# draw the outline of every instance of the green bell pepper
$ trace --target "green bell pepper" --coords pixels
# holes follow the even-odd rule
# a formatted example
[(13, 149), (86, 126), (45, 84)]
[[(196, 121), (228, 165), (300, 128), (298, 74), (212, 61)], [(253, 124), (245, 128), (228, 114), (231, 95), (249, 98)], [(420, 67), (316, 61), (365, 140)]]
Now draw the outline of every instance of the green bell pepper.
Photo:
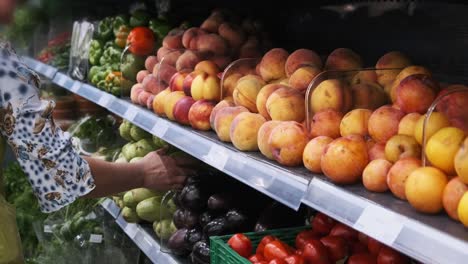
[(110, 67), (106, 66), (98, 66), (99, 68), (93, 70), (95, 71), (94, 75), (91, 76), (90, 82), (98, 87), (98, 83), (104, 80), (106, 80), (105, 79), (109, 72), (113, 71), (112, 70)]
[(121, 80), (122, 76), (121, 72), (117, 71), (113, 72), (111, 72), (106, 76), (105, 81), (105, 91), (106, 91), (114, 95), (119, 97), (121, 94)]
[(139, 9), (137, 10), (136, 10), (131, 14), (130, 21), (130, 26), (133, 27), (145, 26), (148, 25), (149, 20), (150, 16), (149, 15), (145, 10)]
[(102, 65), (106, 65), (119, 64), (122, 51), (122, 49), (114, 47), (115, 46), (111, 46), (104, 50), (104, 51), (100, 59), (100, 64)]
[(151, 19), (149, 22), (149, 27), (157, 37), (158, 40), (162, 40), (168, 33), (171, 29), (171, 28), (167, 22), (163, 20), (159, 19)]
[(139, 71), (144, 69), (145, 65), (145, 57), (132, 54), (127, 54), (124, 58), (123, 62), (121, 66), (122, 75), (124, 78), (129, 80), (133, 82), (136, 82), (136, 76)]
[(119, 32), (121, 26), (128, 26), (129, 24), (128, 17), (125, 15), (117, 15), (119, 16), (114, 17), (113, 24), (112, 22), (114, 36), (117, 37), (118, 32)]
[(102, 42), (96, 39), (95, 39), (91, 41), (89, 51), (89, 61), (91, 65), (99, 65), (100, 62), (99, 61), (102, 55), (103, 51), (103, 46)]
[(92, 66), (89, 70), (88, 75), (88, 80), (91, 81), (95, 75), (101, 71), (102, 67), (100, 66), (94, 65), (96, 66)]
[(105, 41), (106, 40), (110, 39), (113, 35), (113, 28), (112, 26), (113, 22), (113, 18), (109, 17), (106, 17), (98, 23), (97, 32), (97, 37), (100, 39)]

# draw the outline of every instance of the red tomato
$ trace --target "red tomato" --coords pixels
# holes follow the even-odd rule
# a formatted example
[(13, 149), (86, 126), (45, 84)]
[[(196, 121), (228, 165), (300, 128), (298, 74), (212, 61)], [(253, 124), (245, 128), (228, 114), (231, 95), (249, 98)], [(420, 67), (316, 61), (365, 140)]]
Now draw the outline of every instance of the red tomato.
[(381, 248), (382, 248), (383, 244), (376, 240), (370, 237), (368, 237), (368, 243), (367, 245), (369, 252), (370, 253), (375, 256), (377, 256), (378, 255)]
[(263, 257), (264, 251), (263, 253), (265, 245), (275, 240), (279, 240), (275, 237), (270, 235), (266, 235), (268, 236), (263, 237), (261, 241), (260, 242), (257, 247), (256, 252), (257, 255), (262, 255)]
[(241, 256), (245, 258), (247, 258), (251, 255), (252, 249), (252, 244), (249, 238), (243, 234), (234, 234), (228, 241), (228, 245)]
[(295, 254), (290, 256), (289, 256), (284, 259), (284, 261), (288, 264), (304, 264), (304, 259), (301, 255), (297, 255)]
[(351, 256), (348, 260), (347, 264), (376, 264), (377, 262), (376, 257), (368, 253), (359, 253), (361, 254), (356, 254)]
[(350, 251), (351, 251), (350, 254), (367, 253), (369, 253), (367, 245), (364, 244), (360, 242), (354, 242), (356, 243), (352, 243)]
[(129, 49), (131, 53), (142, 56), (147, 55), (153, 52), (155, 45), (155, 38), (153, 32), (149, 28), (145, 27), (136, 27), (131, 30), (127, 38), (127, 45), (130, 45)]
[(253, 262), (253, 264), (269, 264), (269, 262), (262, 260), (263, 261)]
[(406, 256), (398, 252), (391, 248), (387, 247), (382, 247), (378, 255), (377, 260), (377, 264), (406, 264), (410, 263), (410, 259)]
[(359, 232), (358, 235), (358, 240), (362, 243), (366, 245), (368, 244), (368, 236), (363, 233)]
[(312, 230), (306, 230), (301, 232), (296, 236), (295, 243), (296, 249), (302, 250), (306, 243), (312, 239), (319, 239), (319, 236)]
[(345, 258), (348, 254), (349, 250), (348, 249), (348, 245), (345, 239), (341, 237), (333, 236), (328, 236), (321, 238), (320, 241), (327, 249), (328, 255), (333, 262), (336, 262), (340, 260)]
[(304, 246), (303, 253), (304, 263), (307, 264), (331, 264), (332, 262), (329, 257), (328, 255), (327, 248), (318, 240), (312, 240)]
[(350, 242), (358, 239), (358, 231), (355, 230), (341, 223), (337, 223), (331, 230), (329, 235), (332, 236), (338, 236), (343, 238), (347, 241)]
[(319, 234), (324, 235), (328, 235), (331, 230), (335, 224), (335, 220), (322, 213), (317, 213), (315, 217), (313, 219), (311, 225), (314, 231)]
[(288, 248), (285, 245), (285, 244), (278, 240), (275, 240), (265, 245), (263, 253), (266, 260), (269, 261), (276, 259), (282, 259), (290, 255), (290, 252), (288, 252)]
[(258, 261), (263, 261), (264, 259), (264, 257), (262, 255), (256, 254), (248, 258), (249, 261), (253, 263), (260, 262)]
[(270, 264), (286, 264), (288, 263), (284, 261), (286, 260), (280, 259), (274, 259), (269, 262), (267, 263)]

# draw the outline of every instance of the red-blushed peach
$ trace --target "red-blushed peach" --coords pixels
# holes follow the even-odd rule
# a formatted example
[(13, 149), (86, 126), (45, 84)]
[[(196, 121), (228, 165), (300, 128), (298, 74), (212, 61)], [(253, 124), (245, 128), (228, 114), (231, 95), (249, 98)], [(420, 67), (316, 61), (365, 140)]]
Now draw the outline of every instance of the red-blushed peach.
[(305, 118), (305, 101), (303, 93), (295, 89), (285, 86), (272, 92), (268, 98), (266, 102), (266, 108), (272, 120), (286, 121), (290, 121), (303, 122)]
[(233, 61), (232, 57), (225, 55), (212, 55), (214, 56), (210, 57), (210, 60), (217, 65), (218, 68), (222, 71)]
[(221, 141), (227, 142), (231, 142), (230, 135), (230, 129), (232, 122), (233, 119), (239, 114), (243, 112), (248, 112), (248, 109), (242, 106), (236, 106), (234, 107), (225, 107), (219, 110), (215, 117), (214, 123), (216, 132), (218, 137)]
[(174, 67), (176, 66), (176, 63), (184, 51), (182, 50), (173, 50), (169, 52), (163, 57), (161, 59), (159, 62), (161, 64), (166, 64), (171, 66)]
[(212, 111), (215, 105), (216, 104), (212, 101), (211, 101), (203, 99), (195, 102), (192, 106), (189, 111), (189, 120), (190, 124), (194, 129), (206, 131), (210, 130), (210, 121), (209, 119)]
[(376, 70), (377, 80), (380, 85), (384, 87), (393, 82), (396, 77), (402, 69), (411, 65), (411, 61), (402, 53), (398, 51), (391, 51), (382, 56), (377, 62), (375, 68), (378, 69), (385, 69), (385, 68), (389, 69), (394, 68), (391, 70)]
[(243, 77), (238, 80), (234, 90), (233, 95), (234, 103), (237, 105), (246, 107), (250, 112), (257, 113), (258, 111), (256, 104), (256, 99), (258, 94), (262, 87), (266, 84), (263, 79), (259, 76), (250, 74)]
[(189, 73), (177, 72), (171, 78), (169, 84), (171, 91), (183, 91), (183, 83), (185, 78), (188, 74)]
[(312, 138), (319, 136), (326, 136), (335, 139), (340, 137), (340, 124), (343, 117), (342, 113), (338, 111), (330, 109), (327, 109), (317, 112), (313, 115), (309, 133)]
[(191, 71), (195, 68), (196, 64), (203, 60), (204, 60), (204, 54), (200, 52), (191, 50), (187, 50), (177, 59), (176, 66), (177, 71)]
[(385, 158), (391, 162), (395, 162), (402, 158), (410, 157), (419, 158), (421, 155), (421, 148), (417, 141), (415, 140), (413, 136), (405, 135), (394, 135), (386, 142), (385, 147)]
[(215, 130), (215, 126), (214, 121), (217, 114), (219, 110), (225, 107), (230, 107), (235, 106), (235, 105), (231, 97), (227, 97), (218, 103), (216, 105), (212, 110), (210, 116), (210, 125), (213, 130)]
[(369, 134), (375, 141), (380, 143), (384, 143), (393, 136), (397, 134), (398, 130), (399, 123), (405, 114), (400, 110), (393, 108), (389, 105), (385, 105), (375, 110), (370, 117), (368, 123)]
[(182, 42), (182, 38), (184, 31), (183, 29), (179, 28), (175, 28), (171, 30), (170, 30), (166, 36), (164, 38), (162, 42), (163, 47), (170, 49), (182, 49), (183, 47)]
[(219, 35), (225, 39), (226, 39), (231, 49), (237, 50), (240, 49), (241, 45), (246, 41), (246, 35), (242, 28), (232, 23), (223, 23), (219, 26), (218, 31)]
[(208, 60), (204, 60), (196, 64), (194, 70), (204, 72), (210, 75), (217, 75), (220, 71), (219, 67), (213, 62)]
[(271, 117), (268, 112), (266, 104), (267, 102), (268, 97), (275, 91), (286, 86), (279, 84), (268, 84), (264, 86), (263, 86), (258, 93), (256, 99), (256, 106), (259, 114), (260, 114), (265, 118), (268, 120), (271, 120)]
[(137, 74), (136, 79), (138, 83), (142, 83), (145, 77), (149, 75), (151, 73), (146, 70), (140, 70)]
[(345, 136), (355, 134), (360, 135), (364, 137), (368, 136), (368, 122), (371, 115), (372, 111), (368, 109), (354, 109), (346, 114), (342, 119), (340, 123), (340, 132), (341, 136)]
[(426, 113), (428, 109), (434, 101), (436, 94), (439, 90), (438, 85), (431, 77), (423, 74), (414, 74), (407, 77), (402, 80), (396, 89), (396, 105), (398, 105), (403, 112), (407, 113), (411, 113), (416, 112), (421, 114)]
[(188, 73), (186, 77), (184, 79), (182, 86), (183, 90), (186, 95), (190, 96), (192, 95), (191, 92), (192, 83), (193, 81), (196, 77), (197, 76), (203, 72), (200, 71), (195, 71)]
[(333, 141), (333, 138), (325, 136), (318, 136), (309, 141), (306, 146), (303, 153), (303, 162), (305, 167), (310, 171), (316, 173), (322, 173), (321, 164), (321, 157), (323, 152), (327, 145)]
[(351, 184), (360, 181), (363, 171), (369, 162), (367, 150), (367, 145), (363, 137), (358, 135), (349, 135), (349, 136), (338, 138), (328, 144), (323, 153), (321, 159), (321, 167), (324, 174), (332, 181), (338, 184)]
[(300, 123), (293, 121), (285, 121), (276, 126), (271, 132), (268, 141), (272, 155), (277, 162), (282, 165), (287, 166), (297, 166), (302, 164), (302, 157), (305, 147), (309, 140), (305, 127)]
[(175, 118), (173, 114), (174, 112), (174, 108), (177, 102), (185, 96), (187, 96), (181, 91), (173, 91), (175, 92), (171, 92), (163, 97), (165, 101), (164, 104), (164, 111), (167, 118), (171, 120), (175, 120)]
[(210, 75), (205, 72), (201, 72), (203, 73), (197, 75), (193, 80), (191, 86), (191, 93), (192, 97), (196, 100), (207, 99), (205, 100), (219, 101), (221, 92), (220, 81), (218, 77), (214, 75)]
[(145, 91), (143, 91), (139, 93), (138, 98), (138, 104), (142, 106), (146, 107), (147, 102), (149, 98), (152, 94), (152, 93)]
[(385, 159), (377, 159), (371, 161), (366, 167), (363, 172), (362, 179), (364, 187), (368, 190), (374, 192), (384, 192), (388, 190), (388, 186), (386, 180), (388, 172), (393, 164)]
[(142, 85), (138, 83), (132, 86), (130, 96), (132, 102), (136, 104), (138, 104), (138, 97), (141, 92), (145, 90), (144, 89)]
[(382, 159), (386, 159), (385, 154), (385, 143), (375, 143), (374, 141), (374, 144), (368, 145), (368, 150), (369, 160)]
[(287, 51), (281, 48), (274, 48), (269, 51), (263, 56), (261, 61), (259, 65), (259, 73), (262, 78), (267, 82), (284, 78), (286, 77), (285, 67), (286, 61), (289, 55)]
[(404, 116), (400, 121), (398, 128), (398, 134), (405, 135), (414, 136), (415, 127), (417, 122), (421, 116), (421, 114), (417, 113), (409, 113)]
[(351, 85), (361, 84), (366, 83), (378, 83), (377, 80), (377, 75), (375, 71), (371, 70), (362, 70), (355, 74), (351, 80)]
[(257, 37), (253, 36), (249, 36), (246, 42), (242, 44), (242, 45), (239, 51), (239, 58), (261, 58), (262, 54), (260, 50), (260, 45)]
[(156, 56), (148, 56), (145, 61), (145, 67), (147, 71), (152, 72), (154, 67), (158, 62), (158, 60)]
[(177, 122), (183, 125), (190, 125), (189, 118), (189, 111), (191, 107), (195, 102), (193, 98), (189, 96), (185, 96), (176, 102), (176, 103), (173, 110), (173, 115), (174, 117)]
[(298, 49), (291, 53), (288, 57), (285, 64), (285, 69), (287, 77), (289, 77), (298, 69), (305, 66), (317, 68), (319, 71), (323, 66), (320, 56), (314, 51), (307, 49)]
[(266, 121), (259, 129), (258, 131), (257, 138), (258, 147), (261, 153), (266, 157), (271, 160), (274, 160), (273, 154), (272, 154), (270, 146), (268, 143), (268, 140), (270, 136), (272, 130), (277, 126), (283, 122), (281, 121), (273, 121), (269, 120), (271, 121)]
[(206, 34), (207, 32), (197, 27), (193, 27), (186, 30), (185, 31), (182, 37), (182, 43), (185, 49), (192, 49), (197, 46), (196, 45), (197, 38), (199, 35)]
[(224, 55), (227, 53), (228, 49), (228, 44), (226, 40), (220, 36), (216, 34), (211, 33), (209, 34), (205, 34), (198, 36), (197, 41), (197, 50), (204, 52), (210, 52), (219, 55)]
[(389, 100), (387, 95), (381, 87), (376, 83), (364, 82), (359, 84), (355, 84), (351, 86), (351, 90), (353, 101), (353, 108), (362, 108), (367, 109), (374, 110), (388, 103)]
[(177, 71), (172, 65), (166, 64), (158, 64), (154, 67), (152, 75), (158, 79), (158, 81), (162, 83), (164, 87), (168, 86), (172, 77)]
[(259, 114), (252, 113), (248, 112), (242, 112), (236, 116), (233, 120), (231, 124), (230, 131), (230, 138), (233, 145), (238, 149), (242, 151), (254, 151), (258, 150), (258, 144), (257, 139), (258, 131), (262, 125), (266, 122), (265, 118)]
[(344, 81), (336, 79), (329, 79), (322, 82), (316, 86), (312, 92), (310, 103), (310, 107), (314, 113), (327, 109), (331, 109), (345, 113), (351, 109), (352, 105), (352, 96), (350, 88), (346, 85)]
[(200, 28), (205, 31), (207, 32), (214, 33), (218, 33), (218, 29), (220, 25), (224, 22), (224, 19), (222, 15), (220, 15), (214, 14), (216, 15), (212, 15), (205, 20), (201, 25)]
[(315, 67), (308, 66), (304, 66), (297, 69), (290, 75), (288, 82), (291, 87), (300, 91), (305, 92), (312, 81), (321, 71), (319, 68)]
[(430, 77), (432, 77), (432, 73), (426, 68), (421, 66), (412, 65), (407, 67), (400, 71), (391, 84), (388, 84), (384, 86), (386, 93), (389, 95), (392, 102), (396, 102), (396, 92), (397, 88), (402, 80), (411, 75), (416, 74), (421, 74), (426, 75)]
[[(436, 106), (437, 111), (445, 114), (450, 121), (452, 125), (456, 126), (464, 131), (467, 136), (468, 134), (468, 92), (466, 92), (467, 86), (461, 85), (451, 85), (439, 92), (437, 98), (442, 98)], [(465, 89), (465, 92), (454, 92), (452, 91), (456, 89)], [(447, 95), (451, 90), (453, 93)]]
[(148, 74), (143, 80), (142, 85), (145, 91), (153, 94), (157, 94), (165, 88), (164, 84), (161, 83), (154, 75), (150, 74)]
[(460, 201), (463, 195), (468, 191), (468, 187), (461, 181), (459, 177), (455, 177), (449, 181), (444, 190), (443, 195), (443, 205), (445, 210), (450, 217), (455, 220), (459, 220), (457, 209)]
[(165, 102), (165, 96), (172, 92), (171, 91), (169, 87), (168, 87), (156, 95), (153, 100), (153, 110), (157, 115), (165, 117), (164, 107)]
[(157, 57), (158, 62), (162, 60), (164, 57), (165, 56), (169, 53), (175, 51), (168, 48), (162, 47), (161, 46), (158, 50), (156, 55)]
[(232, 96), (238, 80), (244, 76), (240, 73), (233, 73), (226, 77), (225, 77), (224, 81), (222, 85), (223, 93), (223, 97)]
[(338, 48), (331, 52), (327, 58), (325, 65), (325, 70), (354, 70), (359, 69), (363, 67), (363, 63), (361, 57), (356, 53), (352, 50), (347, 48)]
[(387, 184), (391, 192), (399, 199), (406, 200), (405, 188), (405, 184), (408, 177), (413, 171), (421, 166), (421, 160), (418, 158), (408, 157), (410, 158), (403, 158), (395, 162), (388, 172), (387, 177)]
[(153, 101), (156, 95), (152, 94), (147, 98), (146, 104), (146, 108), (150, 110), (152, 110)]

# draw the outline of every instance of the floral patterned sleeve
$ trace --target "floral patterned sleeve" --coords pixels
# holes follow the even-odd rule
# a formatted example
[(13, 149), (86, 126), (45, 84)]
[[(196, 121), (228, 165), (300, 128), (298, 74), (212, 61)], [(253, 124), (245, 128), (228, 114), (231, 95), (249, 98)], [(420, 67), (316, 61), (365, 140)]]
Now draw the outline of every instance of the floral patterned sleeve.
[(80, 157), (69, 134), (56, 127), (52, 117), (52, 112), (56, 103), (52, 101), (44, 101), (39, 98), (38, 80), (37, 75), (27, 68), (12, 51), (0, 45), (0, 134), (7, 140), (29, 180), (38, 199), (42, 212), (53, 212), (71, 203), (77, 198), (86, 194), (95, 188), (94, 181), (88, 163)]

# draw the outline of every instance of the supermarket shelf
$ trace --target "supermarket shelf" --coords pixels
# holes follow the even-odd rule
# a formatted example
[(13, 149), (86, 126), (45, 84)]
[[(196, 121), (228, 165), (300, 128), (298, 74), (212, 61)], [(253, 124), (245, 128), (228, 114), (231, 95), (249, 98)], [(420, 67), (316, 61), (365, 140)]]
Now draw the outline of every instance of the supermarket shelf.
[[(338, 186), (331, 183), (322, 175), (315, 175), (302, 168), (285, 168), (272, 161), (267, 160), (257, 152), (240, 152), (230, 144), (220, 142), (214, 133), (196, 131), (159, 117), (146, 109), (103, 92), (89, 85), (73, 80), (61, 73), (56, 73), (53, 82), (102, 106), (172, 144), (195, 157), (224, 172), (265, 194), (296, 210), (302, 203), (323, 212), (360, 231), (425, 263), (464, 263), (468, 257), (468, 232), (462, 225), (451, 220), (445, 215), (425, 215), (417, 213), (408, 203), (398, 200), (390, 194), (377, 194), (366, 191), (362, 185)], [(29, 64), (33, 69), (38, 64)], [(39, 69), (46, 72), (45, 66)]]
[(100, 205), (111, 215), (116, 219), (116, 222), (122, 229), (126, 234), (141, 250), (153, 263), (161, 263), (174, 264), (185, 263), (185, 262), (176, 258), (169, 254), (165, 253), (160, 250), (160, 244), (155, 236), (151, 234), (150, 228), (146, 228), (140, 225), (126, 222), (119, 213), (120, 213), (120, 210), (114, 202), (110, 199), (106, 199)]

